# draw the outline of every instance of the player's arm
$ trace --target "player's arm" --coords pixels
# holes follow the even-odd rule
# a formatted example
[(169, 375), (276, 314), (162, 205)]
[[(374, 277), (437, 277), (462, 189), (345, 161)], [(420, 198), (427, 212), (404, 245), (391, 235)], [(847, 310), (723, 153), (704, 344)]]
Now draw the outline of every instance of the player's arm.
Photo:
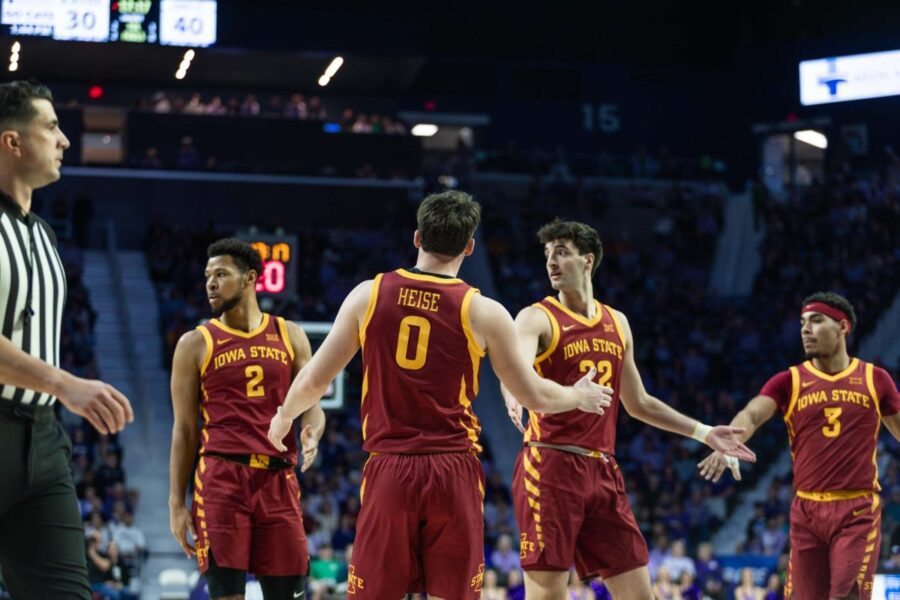
[(530, 410), (545, 413), (557, 413), (577, 409), (602, 415), (605, 408), (610, 405), (612, 389), (595, 384), (592, 380), (597, 370), (592, 370), (578, 381), (574, 386), (563, 386), (537, 375), (531, 365), (532, 360), (525, 358), (520, 347), (514, 323), (508, 312), (497, 302), (476, 294), (470, 304), (470, 321), (477, 340), (489, 354), (492, 365), (501, 382), (520, 403)]
[(874, 380), (875, 390), (879, 400), (882, 417), (882, 422), (891, 434), (896, 440), (900, 440), (900, 394), (890, 374), (885, 370), (879, 367), (874, 367)]
[(295, 378), (283, 403), (271, 421), (268, 435), (271, 443), (280, 451), (286, 450), (283, 440), (289, 431), (293, 420), (317, 404), (326, 391), (329, 385), (339, 373), (349, 362), (360, 348), (359, 330), (364, 318), (373, 282), (369, 280), (358, 285), (345, 299), (339, 311), (331, 330), (315, 354)]
[[(515, 326), (520, 350), (526, 361), (533, 361), (538, 353), (542, 337), (549, 337), (551, 328), (549, 320), (541, 310), (532, 306), (528, 306), (520, 311), (515, 320)], [(518, 430), (524, 434), (524, 428), (522, 424), (522, 406), (501, 382), (501, 393), (504, 399), (509, 417)]]
[[(760, 427), (774, 415), (777, 409), (777, 402), (772, 398), (765, 395), (757, 395), (732, 419), (730, 425), (743, 431), (736, 436), (743, 442), (748, 441)], [(714, 451), (698, 464), (701, 477), (716, 482), (720, 479), (726, 468), (730, 468), (734, 477), (738, 482), (741, 478), (739, 466), (736, 461), (718, 451)]]
[(200, 331), (194, 330), (183, 335), (177, 344), (173, 360), (171, 383), (171, 391), (174, 419), (170, 457), (170, 489), (169, 502), (171, 531), (189, 558), (196, 551), (185, 539), (186, 532), (190, 531), (192, 538), (197, 539), (190, 513), (186, 507), (185, 497), (198, 448), (199, 436), (197, 424), (199, 413), (200, 367), (205, 356), (206, 344)]
[(73, 413), (84, 417), (101, 434), (115, 433), (122, 430), (127, 422), (133, 422), (133, 411), (127, 398), (112, 386), (100, 381), (82, 379), (54, 366), (23, 351), (4, 336), (0, 335), (0, 383), (11, 386), (49, 394), (59, 398), (60, 402)]
[(655, 427), (695, 439), (730, 456), (751, 462), (755, 462), (755, 454), (741, 442), (738, 436), (742, 431), (733, 427), (720, 426), (711, 427), (682, 414), (647, 392), (644, 386), (634, 358), (634, 341), (628, 320), (620, 311), (614, 311), (622, 327), (625, 340), (625, 355), (620, 384), (620, 399), (625, 409), (631, 416)]
[[(311, 466), (315, 459), (319, 442), (324, 432), (326, 420), (324, 412), (317, 401), (313, 407), (303, 413), (301, 419), (301, 431), (300, 435), (302, 459), (301, 471), (305, 471)], [(293, 375), (296, 376), (311, 359), (312, 355), (311, 345), (307, 336), (301, 327), (295, 323), (286, 321), (286, 327), (294, 352)]]

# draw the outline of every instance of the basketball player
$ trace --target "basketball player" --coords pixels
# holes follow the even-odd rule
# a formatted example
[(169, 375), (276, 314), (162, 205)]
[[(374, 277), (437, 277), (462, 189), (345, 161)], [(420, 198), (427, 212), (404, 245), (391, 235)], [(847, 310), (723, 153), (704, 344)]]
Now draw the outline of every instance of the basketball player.
[[(308, 568), (307, 546), (299, 501), (300, 492), (294, 470), (298, 451), (293, 433), (280, 453), (274, 453), (266, 437), (270, 416), (282, 402), (294, 376), (309, 359), (311, 351), (307, 337), (297, 325), (261, 312), (254, 287), (263, 267), (259, 254), (248, 244), (230, 237), (210, 244), (205, 274), (209, 305), (218, 317), (182, 336), (175, 351), (171, 385), (175, 420), (170, 465), (170, 529), (188, 556), (196, 554), (200, 570), (205, 573), (211, 598), (243, 598), (246, 571), (256, 574), (267, 600), (298, 597), (303, 592)], [(318, 404), (312, 404), (302, 417), (303, 470), (311, 464), (324, 428), (324, 414)], [(193, 516), (185, 506), (185, 494), (199, 449), (199, 460), (194, 474)], [(196, 545), (192, 547), (184, 538), (188, 529)], [(197, 427), (198, 416), (203, 418), (201, 432)]]
[[(847, 337), (857, 325), (856, 313), (847, 299), (835, 293), (815, 293), (804, 300), (800, 313), (801, 337), (807, 361), (774, 375), (731, 423), (745, 431), (741, 436), (745, 441), (778, 410), (783, 413), (792, 450), (795, 494), (790, 515), (790, 561), (784, 596), (798, 600), (834, 598), (871, 598), (880, 545), (880, 503), (877, 462), (877, 442), (882, 421), (896, 440), (900, 438), (900, 395), (886, 370), (848, 355)], [(700, 462), (701, 476), (717, 481), (728, 465), (737, 477), (737, 467), (716, 452)]]
[(474, 249), (473, 235), (480, 219), (480, 206), (467, 194), (456, 190), (428, 196), (419, 207), (413, 243), (419, 249), (416, 267), (380, 274), (356, 287), (343, 303), (332, 329), (315, 356), (294, 381), (285, 403), (272, 420), (269, 438), (279, 449), (294, 417), (315, 403), (341, 368), (362, 348), (364, 370), (361, 405), (364, 449), (370, 453), (361, 487), (362, 505), (348, 581), (349, 599), (400, 599), (407, 593), (427, 592), (431, 599), (459, 600), (480, 598), (484, 572), (483, 503), (483, 472), (478, 458), (480, 425), (471, 407), (477, 394), (480, 359), (488, 352), (495, 372), (530, 408), (550, 412), (578, 409), (600, 414), (609, 403), (612, 390), (592, 383), (593, 371), (569, 388), (538, 378), (518, 351), (512, 319), (500, 303), (487, 299), (456, 276), (463, 261)]
[(564, 385), (578, 380), (586, 372), (597, 372), (599, 384), (614, 388), (612, 404), (603, 417), (572, 412), (553, 414), (531, 411), (527, 431), (521, 426), (521, 407), (514, 392), (503, 389), (508, 409), (515, 425), (524, 433), (524, 446), (518, 455), (513, 482), (513, 498), (521, 537), (520, 552), (528, 600), (554, 600), (565, 597), (570, 565), (574, 564), (581, 580), (601, 576), (614, 599), (652, 599), (647, 548), (630, 506), (614, 454), (617, 415), (619, 400), (631, 416), (659, 428), (692, 438), (745, 460), (754, 461), (755, 455), (736, 439), (740, 429), (721, 426), (713, 428), (686, 417), (646, 392), (634, 360), (634, 342), (629, 323), (622, 313), (594, 299), (592, 278), (602, 260), (602, 245), (597, 231), (584, 223), (555, 220), (542, 227), (537, 236), (543, 245), (551, 287), (558, 293), (522, 310), (515, 320), (522, 351), (540, 376)]

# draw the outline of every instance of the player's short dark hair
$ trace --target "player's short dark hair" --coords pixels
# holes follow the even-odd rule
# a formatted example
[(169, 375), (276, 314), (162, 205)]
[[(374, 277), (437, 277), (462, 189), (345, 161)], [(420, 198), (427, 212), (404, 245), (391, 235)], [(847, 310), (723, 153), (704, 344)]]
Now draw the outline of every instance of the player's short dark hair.
[(854, 308), (848, 300), (843, 296), (833, 292), (818, 292), (804, 298), (802, 305), (805, 306), (810, 303), (815, 302), (821, 302), (833, 308), (839, 309), (847, 315), (851, 325), (851, 329), (855, 330), (857, 325), (857, 319)]
[(43, 99), (53, 102), (53, 97), (49, 88), (35, 81), (26, 81), (19, 80), (0, 84), (0, 131), (11, 129), (28, 123), (38, 115), (37, 111), (32, 103), (33, 99)]
[(231, 256), (235, 263), (242, 272), (246, 272), (251, 269), (256, 272), (259, 277), (263, 272), (263, 265), (261, 256), (250, 244), (242, 240), (232, 237), (222, 239), (210, 244), (207, 250), (208, 257), (212, 258), (225, 255)]
[(455, 257), (462, 253), (473, 236), (481, 217), (481, 206), (469, 194), (456, 190), (449, 190), (441, 193), (431, 194), (423, 200), (417, 212), (417, 226), (421, 236), (421, 244), (424, 251)]
[(596, 272), (602, 260), (603, 254), (603, 248), (598, 232), (592, 227), (584, 223), (573, 221), (563, 221), (559, 217), (539, 228), (537, 236), (542, 245), (555, 240), (566, 240), (571, 241), (581, 255), (592, 253), (595, 258), (592, 270), (592, 275)]

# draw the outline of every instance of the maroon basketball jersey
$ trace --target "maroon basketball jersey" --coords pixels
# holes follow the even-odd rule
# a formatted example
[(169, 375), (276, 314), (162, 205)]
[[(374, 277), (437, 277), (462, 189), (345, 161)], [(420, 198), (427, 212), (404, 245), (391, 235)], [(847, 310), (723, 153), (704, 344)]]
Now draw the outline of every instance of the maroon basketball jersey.
[(481, 427), (472, 409), (472, 402), (477, 395), (479, 366), (484, 353), (473, 336), (469, 321), (470, 299), (479, 291), (457, 278), (448, 278), (399, 270), (375, 276), (364, 322), (360, 331), (364, 371), (361, 406), (364, 449), (368, 452), (417, 453), (464, 451), (481, 452), (478, 438)]
[(571, 445), (612, 454), (615, 450), (617, 416), (619, 404), (619, 383), (625, 355), (625, 342), (621, 328), (611, 309), (594, 300), (597, 312), (592, 320), (571, 311), (552, 296), (533, 305), (546, 313), (552, 326), (552, 339), (546, 350), (534, 360), (535, 369), (541, 376), (563, 385), (573, 385), (593, 367), (597, 369), (597, 383), (611, 387), (614, 391), (611, 404), (601, 416), (577, 410), (554, 414), (543, 414), (531, 412), (524, 440), (561, 445)]
[(294, 353), (283, 318), (263, 314), (261, 325), (249, 333), (229, 328), (216, 318), (197, 328), (206, 340), (207, 353), (201, 369), (201, 411), (203, 422), (201, 437), (201, 453), (208, 452), (246, 455), (255, 454), (278, 456), (296, 465), (297, 447), (293, 431), (285, 441), (287, 452), (278, 453), (267, 438), (270, 421), (283, 401), (292, 382)]
[(788, 430), (794, 464), (794, 488), (803, 492), (880, 490), (876, 460), (876, 450), (881, 418), (881, 403), (875, 388), (873, 364), (853, 358), (847, 368), (838, 374), (830, 375), (816, 369), (810, 361), (790, 368), (792, 390), (790, 402), (784, 416)]

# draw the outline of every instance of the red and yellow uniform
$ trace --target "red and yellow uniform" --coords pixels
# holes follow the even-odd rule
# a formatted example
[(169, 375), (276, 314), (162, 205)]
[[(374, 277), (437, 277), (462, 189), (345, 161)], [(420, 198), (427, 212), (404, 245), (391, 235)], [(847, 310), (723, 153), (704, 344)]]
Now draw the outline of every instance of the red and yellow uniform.
[(362, 504), (347, 585), (350, 598), (400, 598), (410, 592), (424, 592), (444, 598), (480, 598), (483, 569), (483, 472), (478, 458), (480, 425), (471, 407), (478, 390), (479, 365), (484, 354), (471, 333), (468, 304), (478, 291), (460, 280), (401, 269), (375, 277), (364, 323), (360, 331), (364, 369), (361, 408), (364, 449), (372, 455), (366, 463), (361, 491)]
[(280, 454), (271, 447), (267, 435), (270, 420), (283, 401), (292, 382), (294, 353), (283, 318), (263, 314), (261, 325), (249, 333), (232, 329), (215, 319), (197, 328), (206, 341), (207, 352), (201, 368), (201, 411), (202, 421), (200, 457), (194, 480), (193, 516), (198, 537), (196, 544), (200, 569), (204, 573), (209, 566), (208, 555), (211, 548), (218, 566), (249, 571), (257, 575), (282, 576), (306, 574), (308, 569), (307, 547), (299, 501), (300, 491), (293, 468), (297, 459), (297, 446), (293, 433), (284, 441), (289, 450)]
[(542, 571), (567, 570), (574, 563), (581, 578), (597, 576), (611, 577), (645, 565), (648, 561), (647, 547), (634, 518), (625, 490), (622, 476), (614, 457), (617, 416), (620, 402), (618, 392), (626, 348), (622, 329), (611, 309), (595, 300), (596, 313), (594, 319), (588, 319), (569, 310), (555, 298), (549, 297), (534, 305), (545, 313), (551, 324), (552, 338), (547, 348), (535, 361), (535, 368), (540, 375), (563, 385), (572, 385), (592, 368), (597, 368), (597, 383), (614, 388), (612, 403), (603, 416), (577, 411), (544, 415), (531, 412), (524, 440), (525, 446), (518, 456), (514, 474), (513, 491), (516, 515), (521, 533), (521, 561), (524, 569)]
[(836, 374), (823, 373), (808, 361), (777, 374), (766, 383), (760, 394), (774, 399), (784, 416), (790, 438), (796, 494), (791, 511), (791, 555), (786, 593), (799, 600), (846, 596), (856, 588), (861, 599), (870, 598), (879, 555), (881, 514), (877, 462), (877, 441), (882, 417), (900, 412), (900, 397), (887, 371), (853, 357), (847, 368)]

